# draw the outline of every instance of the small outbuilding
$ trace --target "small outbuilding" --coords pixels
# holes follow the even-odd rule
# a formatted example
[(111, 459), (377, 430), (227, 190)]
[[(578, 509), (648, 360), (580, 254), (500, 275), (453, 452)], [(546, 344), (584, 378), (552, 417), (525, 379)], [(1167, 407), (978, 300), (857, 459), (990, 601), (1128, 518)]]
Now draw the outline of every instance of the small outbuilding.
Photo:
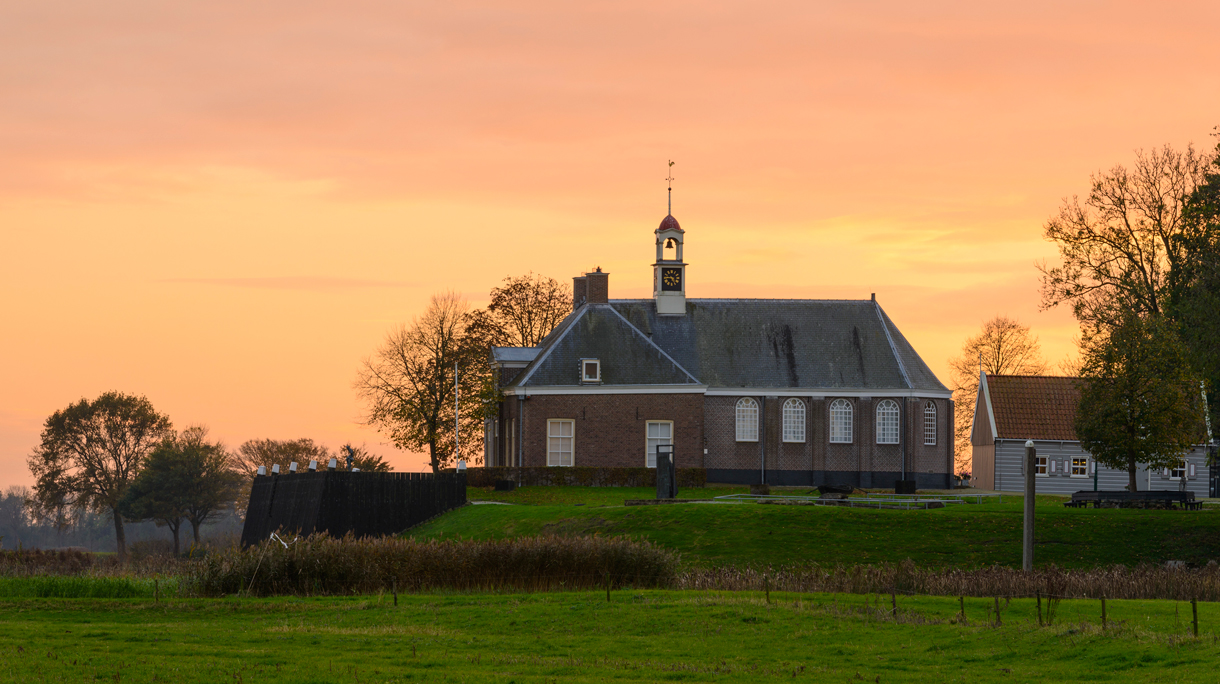
[[(1075, 435), (1075, 418), (1080, 399), (1080, 379), (1075, 377), (1000, 375), (981, 373), (971, 435), (973, 466), (973, 486), (984, 489), (1021, 492), (1024, 488), (1024, 444), (1031, 439), (1037, 451), (1036, 487), (1039, 493), (1068, 494), (1083, 490), (1125, 490), (1129, 482), (1128, 472), (1099, 465), (1081, 446)], [(1149, 468), (1139, 463), (1136, 484), (1140, 490), (1187, 490), (1199, 497), (1209, 496), (1209, 485), (1206, 444), (1191, 448), (1177, 468)]]

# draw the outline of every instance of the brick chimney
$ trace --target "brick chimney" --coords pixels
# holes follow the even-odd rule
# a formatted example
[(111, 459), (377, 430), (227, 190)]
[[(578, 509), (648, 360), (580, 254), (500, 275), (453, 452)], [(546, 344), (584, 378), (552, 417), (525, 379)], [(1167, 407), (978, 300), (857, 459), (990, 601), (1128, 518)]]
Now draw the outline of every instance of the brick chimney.
[(600, 267), (597, 267), (595, 271), (585, 274), (586, 286), (586, 302), (593, 304), (603, 304), (608, 302), (608, 274), (601, 271)]
[(577, 309), (586, 301), (587, 295), (587, 286), (586, 277), (582, 275), (573, 278), (573, 310)]

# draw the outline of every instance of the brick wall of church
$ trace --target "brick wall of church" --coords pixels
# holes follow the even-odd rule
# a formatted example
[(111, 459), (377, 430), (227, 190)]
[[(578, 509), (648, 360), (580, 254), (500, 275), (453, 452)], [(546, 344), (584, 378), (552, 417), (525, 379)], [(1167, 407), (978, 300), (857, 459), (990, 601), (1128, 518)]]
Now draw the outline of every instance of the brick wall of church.
[[(530, 395), (524, 402), (524, 466), (547, 466), (547, 419), (574, 419), (573, 465), (601, 467), (640, 467), (645, 465), (647, 421), (673, 421), (674, 441), (677, 466), (681, 468), (703, 467), (703, 396), (699, 394), (593, 394), (551, 395)], [(517, 418), (519, 403), (515, 396), (505, 400), (503, 424)]]

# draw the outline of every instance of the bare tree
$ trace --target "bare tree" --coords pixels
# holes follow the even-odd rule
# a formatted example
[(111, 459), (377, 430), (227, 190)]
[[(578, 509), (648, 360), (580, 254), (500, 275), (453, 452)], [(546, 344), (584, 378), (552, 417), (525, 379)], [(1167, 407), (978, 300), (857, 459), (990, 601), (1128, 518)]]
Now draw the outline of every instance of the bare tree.
[(470, 320), (468, 303), (456, 294), (450, 292), (433, 296), (428, 309), (409, 326), (402, 326), (390, 332), (381, 347), (363, 363), (353, 387), (366, 405), (365, 421), (387, 436), (399, 448), (410, 451), (427, 450), (433, 473), (452, 463), (455, 457), (455, 435), (454, 428), (455, 394), (462, 404), (460, 434), (463, 455), (475, 456), (480, 452), (484, 410), (481, 399), (482, 374), (472, 371), (455, 375), (455, 367), (471, 369), (486, 362), (487, 350), (483, 339), (466, 335)]
[(984, 323), (978, 335), (966, 339), (960, 356), (949, 359), (955, 405), (955, 467), (958, 472), (970, 472), (971, 466), (970, 432), (978, 390), (980, 372), (1001, 375), (1039, 375), (1047, 372), (1048, 367), (1041, 354), (1039, 341), (1030, 331), (1029, 327), (1005, 316), (996, 316)]
[(572, 288), (549, 277), (531, 273), (523, 276), (505, 278), (502, 285), (491, 290), (491, 299), (487, 311), (500, 335), (494, 343), (500, 346), (515, 346), (530, 347), (537, 346), (546, 335), (572, 311)]
[(40, 444), (27, 461), (37, 481), (34, 495), (43, 511), (71, 507), (111, 513), (115, 527), (118, 559), (125, 564), (127, 556), (123, 519), (118, 506), (128, 486), (137, 474), (144, 459), (170, 432), (172, 426), (169, 418), (157, 412), (147, 398), (107, 391), (92, 402), (84, 399), (52, 414), (45, 422)]
[(1043, 309), (1069, 303), (1077, 319), (1087, 327), (1113, 326), (1127, 311), (1158, 316), (1164, 312), (1168, 274), (1184, 258), (1185, 248), (1182, 241), (1184, 204), (1204, 178), (1211, 154), (1197, 152), (1189, 144), (1183, 152), (1168, 146), (1146, 153), (1138, 150), (1133, 168), (1118, 167), (1092, 176), (1090, 193), (1081, 201), (1076, 195), (1065, 201), (1058, 214), (1045, 224), (1045, 237), (1058, 245), (1061, 261), (1057, 266), (1040, 265)]

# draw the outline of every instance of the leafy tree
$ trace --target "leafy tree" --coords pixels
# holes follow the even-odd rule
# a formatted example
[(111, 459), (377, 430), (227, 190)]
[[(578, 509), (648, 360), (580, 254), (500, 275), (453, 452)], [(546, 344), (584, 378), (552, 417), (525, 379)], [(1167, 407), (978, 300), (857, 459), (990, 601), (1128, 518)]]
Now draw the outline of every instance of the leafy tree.
[(121, 563), (126, 563), (127, 553), (122, 514), (116, 509), (127, 488), (136, 475), (144, 458), (169, 432), (172, 426), (169, 418), (157, 412), (147, 399), (112, 391), (101, 395), (92, 402), (84, 399), (52, 414), (45, 422), (40, 444), (27, 461), (36, 481), (34, 497), (41, 507), (51, 509), (62, 506), (111, 512), (115, 527), (117, 553)]
[[(410, 325), (393, 330), (373, 355), (364, 361), (354, 386), (367, 408), (365, 420), (387, 436), (399, 448), (411, 451), (426, 450), (434, 473), (455, 461), (454, 427), (455, 415), (455, 389), (463, 407), (461, 413), (462, 455), (476, 456), (483, 446), (475, 440), (482, 432), (485, 408), (480, 399), (484, 376), (473, 369), (485, 366), (488, 351), (482, 338), (466, 335), (470, 320), (468, 303), (452, 292), (433, 296), (427, 310)], [(465, 372), (454, 373), (457, 368), (466, 368)]]
[(1155, 469), (1175, 466), (1200, 435), (1199, 398), (1196, 381), (1192, 378), (1186, 352), (1172, 323), (1163, 317), (1128, 313), (1105, 333), (1092, 334), (1082, 342), (1082, 393), (1075, 428), (1082, 447), (1108, 468), (1128, 470), (1130, 491), (1137, 491), (1136, 470), (1138, 462)]
[(972, 467), (970, 433), (979, 384), (980, 370), (991, 374), (1014, 375), (1038, 375), (1047, 372), (1048, 368), (1041, 354), (1038, 338), (1030, 333), (1030, 328), (1006, 316), (996, 316), (984, 323), (979, 334), (968, 338), (963, 345), (961, 354), (949, 360), (952, 378), (955, 407), (955, 465), (958, 473), (970, 472)]
[(353, 457), (353, 467), (358, 469), (362, 472), (392, 472), (392, 466), (380, 456), (370, 452), (366, 446), (355, 447), (348, 443), (339, 449), (340, 458), (345, 459), (349, 451)]
[(1212, 155), (1197, 153), (1190, 145), (1182, 152), (1167, 146), (1149, 153), (1137, 152), (1135, 164), (1130, 170), (1120, 165), (1091, 177), (1091, 189), (1083, 201), (1074, 195), (1045, 226), (1045, 237), (1058, 245), (1061, 261), (1057, 266), (1040, 265), (1043, 309), (1063, 303), (1070, 304), (1077, 319), (1088, 328), (1097, 329), (1118, 324), (1127, 312), (1157, 316), (1164, 314), (1169, 274), (1188, 258), (1182, 238), (1186, 224), (1184, 217), (1185, 204), (1203, 180)]
[(119, 503), (118, 510), (126, 520), (133, 521), (153, 520), (160, 526), (168, 527), (172, 535), (174, 556), (180, 555), (180, 531), (185, 514), (186, 504), (190, 484), (185, 476), (182, 455), (176, 446), (172, 437), (159, 444), (144, 460), (142, 472), (131, 483)]
[(192, 526), (194, 543), (198, 544), (200, 526), (217, 517), (239, 497), (245, 478), (233, 468), (231, 458), (221, 443), (207, 441), (207, 429), (202, 426), (193, 426), (176, 435), (168, 437), (146, 458), (143, 470), (131, 485), (120, 505), (127, 519), (152, 519), (170, 528), (174, 539), (174, 553), (179, 554), (179, 532), (183, 519)]
[(1194, 190), (1183, 209), (1185, 229), (1180, 240), (1185, 257), (1170, 273), (1170, 314), (1177, 323), (1197, 373), (1206, 381), (1211, 426), (1220, 425), (1220, 402), (1216, 392), (1220, 385), (1220, 314), (1220, 242), (1220, 144), (1207, 170), (1204, 181)]
[(573, 295), (571, 287), (549, 277), (530, 273), (523, 276), (505, 278), (502, 285), (491, 290), (489, 304), (486, 310), (472, 312), (472, 318), (469, 328), (479, 330), (485, 342), (491, 345), (529, 347), (537, 346), (546, 335), (571, 312)]

